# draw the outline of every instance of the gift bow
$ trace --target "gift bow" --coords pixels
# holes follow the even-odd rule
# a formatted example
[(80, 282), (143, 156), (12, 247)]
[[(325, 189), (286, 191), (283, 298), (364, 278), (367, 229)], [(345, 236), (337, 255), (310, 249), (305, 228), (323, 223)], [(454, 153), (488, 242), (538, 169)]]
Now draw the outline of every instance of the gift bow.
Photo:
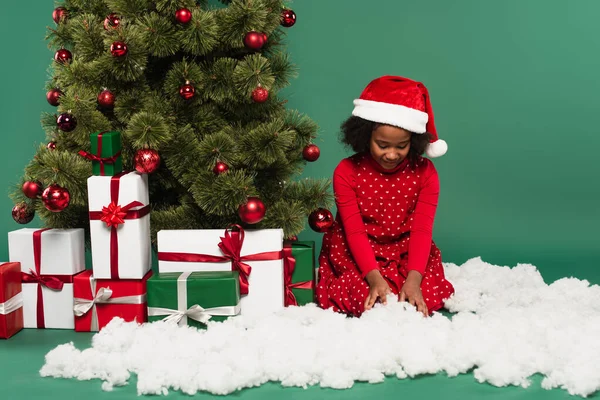
[(7, 315), (15, 311), (23, 306), (23, 298), (22, 293), (19, 293), (14, 296), (8, 300), (3, 303), (0, 303), (0, 315)]
[(75, 298), (74, 314), (79, 317), (84, 315), (89, 312), (96, 303), (104, 302), (108, 300), (112, 295), (112, 290), (109, 288), (100, 288), (97, 293), (95, 297), (91, 300)]
[(117, 205), (113, 200), (109, 205), (102, 208), (100, 220), (106, 223), (107, 227), (118, 227), (118, 225), (125, 223), (125, 219), (128, 215), (132, 208), (144, 205), (138, 201), (134, 201), (124, 206)]
[(296, 265), (296, 261), (292, 254), (292, 248), (290, 244), (283, 247), (284, 259), (284, 276), (285, 298), (285, 306), (298, 306), (297, 299), (291, 289), (314, 289), (315, 285), (314, 280), (302, 282), (292, 283), (292, 278)]
[[(245, 233), (242, 227), (236, 224), (233, 224), (225, 232), (218, 246), (224, 256), (218, 256), (202, 254), (167, 252), (158, 252), (158, 261), (191, 262), (210, 262), (214, 263), (231, 261), (233, 270), (239, 271), (239, 275), (240, 295), (247, 295), (249, 292), (249, 278), (251, 271), (251, 266), (244, 261), (265, 261), (282, 259), (283, 255), (283, 251), (275, 251), (265, 252), (241, 256), (241, 251), (244, 241)], [(232, 234), (229, 229), (234, 226), (240, 231)]]
[(61, 291), (63, 288), (64, 282), (57, 278), (53, 276), (41, 275), (31, 269), (30, 268), (30, 273), (22, 273), (22, 282), (27, 283), (37, 283), (50, 289)]
[(162, 320), (169, 322), (174, 322), (177, 324), (181, 325), (184, 320), (184, 317), (188, 317), (204, 324), (207, 324), (210, 319), (214, 316), (233, 316), (239, 314), (240, 310), (240, 305), (232, 306), (226, 306), (210, 308), (206, 309), (197, 304), (196, 304), (183, 311), (165, 308), (153, 307), (149, 307), (148, 312), (149, 316), (167, 316)]

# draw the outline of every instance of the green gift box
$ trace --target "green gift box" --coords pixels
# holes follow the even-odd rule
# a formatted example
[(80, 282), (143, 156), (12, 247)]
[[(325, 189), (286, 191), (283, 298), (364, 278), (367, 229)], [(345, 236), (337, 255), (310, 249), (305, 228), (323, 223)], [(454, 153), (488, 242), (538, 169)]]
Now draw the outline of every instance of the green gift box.
[[(291, 290), (298, 306), (300, 306), (315, 302), (315, 291), (314, 289), (316, 280), (315, 277), (315, 241), (294, 241), (294, 242), (285, 242), (284, 247), (288, 252), (291, 247), (291, 255), (295, 261), (295, 265), (291, 277), (291, 281), (286, 277), (287, 290)], [(287, 305), (293, 305), (293, 302), (288, 294), (286, 300)]]
[(205, 329), (207, 321), (223, 321), (240, 313), (240, 306), (239, 273), (235, 271), (213, 271), (211, 272), (171, 272), (154, 274), (147, 282), (148, 321), (171, 320), (181, 325), (187, 325)]
[(120, 132), (114, 131), (107, 132), (94, 132), (90, 136), (91, 153), (81, 151), (80, 154), (87, 159), (92, 161), (92, 174), (98, 176), (113, 176), (121, 173), (123, 169), (121, 153), (122, 147)]

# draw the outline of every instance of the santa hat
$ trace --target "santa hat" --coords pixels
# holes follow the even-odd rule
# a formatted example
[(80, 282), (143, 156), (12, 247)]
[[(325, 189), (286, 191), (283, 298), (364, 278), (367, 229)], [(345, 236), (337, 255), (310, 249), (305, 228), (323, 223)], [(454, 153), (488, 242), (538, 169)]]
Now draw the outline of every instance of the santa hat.
[(362, 93), (359, 99), (354, 100), (354, 108), (352, 115), (374, 122), (396, 126), (418, 134), (429, 133), (431, 138), (426, 150), (426, 155), (430, 157), (438, 157), (445, 154), (448, 147), (446, 142), (438, 138), (434, 121), (434, 117), (427, 88), (422, 83), (398, 76), (382, 76), (369, 83)]

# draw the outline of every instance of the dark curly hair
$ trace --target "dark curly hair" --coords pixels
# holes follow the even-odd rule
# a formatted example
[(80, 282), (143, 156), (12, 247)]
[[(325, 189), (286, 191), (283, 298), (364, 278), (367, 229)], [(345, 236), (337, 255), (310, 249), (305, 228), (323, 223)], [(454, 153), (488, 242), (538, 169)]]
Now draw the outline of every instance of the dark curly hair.
[[(370, 152), (370, 146), (371, 134), (376, 128), (382, 124), (366, 120), (355, 116), (351, 116), (341, 124), (340, 141), (357, 153)], [(410, 149), (408, 155), (409, 161), (411, 165), (415, 165), (419, 159), (424, 153), (430, 140), (430, 133), (418, 134), (411, 133), (411, 138)]]

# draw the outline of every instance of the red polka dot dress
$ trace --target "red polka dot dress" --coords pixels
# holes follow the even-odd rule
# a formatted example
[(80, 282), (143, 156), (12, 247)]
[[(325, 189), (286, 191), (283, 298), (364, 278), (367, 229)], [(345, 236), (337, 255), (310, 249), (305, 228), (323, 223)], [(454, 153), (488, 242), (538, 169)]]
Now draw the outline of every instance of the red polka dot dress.
[(338, 211), (332, 229), (325, 233), (319, 260), (319, 279), (316, 290), (317, 300), (320, 307), (359, 317), (364, 311), (364, 304), (370, 289), (365, 279), (366, 273), (378, 268), (394, 294), (399, 294), (409, 270), (418, 270), (423, 276), (421, 286), (422, 294), (429, 311), (433, 312), (443, 307), (444, 300), (454, 293), (454, 287), (445, 279), (440, 251), (432, 240), (432, 231), (439, 193), (439, 181), (437, 172), (431, 160), (421, 157), (414, 166), (405, 160), (392, 170), (383, 169), (369, 154), (357, 154), (341, 161), (334, 172), (333, 187)]

